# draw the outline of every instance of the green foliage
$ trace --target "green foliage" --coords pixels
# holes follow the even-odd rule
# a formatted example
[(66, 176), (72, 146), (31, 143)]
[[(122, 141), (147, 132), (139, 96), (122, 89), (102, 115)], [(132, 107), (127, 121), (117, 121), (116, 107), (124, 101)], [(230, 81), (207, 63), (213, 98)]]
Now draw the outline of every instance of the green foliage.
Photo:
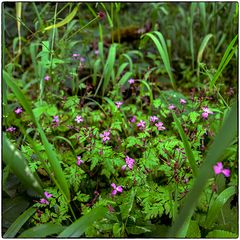
[[(3, 4), (3, 127), (3, 215), (2, 228), (3, 236), (18, 237), (66, 237), (121, 238), (168, 237), (195, 238), (221, 236), (238, 236), (237, 194), (238, 178), (236, 123), (236, 106), (237, 50), (238, 3), (232, 3), (140, 3), (40, 3)], [(220, 161), (225, 169), (230, 170), (230, 176), (214, 173), (213, 166)], [(121, 107), (115, 102), (122, 102)], [(225, 50), (226, 42), (230, 44)], [(219, 66), (217, 70), (211, 66)]]

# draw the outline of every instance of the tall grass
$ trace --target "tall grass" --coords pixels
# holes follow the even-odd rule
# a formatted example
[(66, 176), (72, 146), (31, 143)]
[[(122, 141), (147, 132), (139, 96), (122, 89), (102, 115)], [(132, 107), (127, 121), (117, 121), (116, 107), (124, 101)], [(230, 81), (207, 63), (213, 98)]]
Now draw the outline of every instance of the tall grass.
[(154, 42), (155, 46), (156, 46), (161, 58), (162, 59), (167, 72), (171, 81), (172, 85), (173, 88), (176, 89), (176, 85), (174, 77), (172, 71), (170, 63), (170, 58), (168, 52), (166, 43), (162, 33), (158, 32), (159, 31), (155, 31), (153, 32), (144, 34), (142, 37), (143, 38), (141, 43), (140, 48), (143, 48), (146, 42), (149, 38)]
[(185, 237), (180, 235), (180, 233), (191, 217), (193, 213), (199, 198), (206, 184), (209, 179), (213, 174), (213, 170), (212, 168), (215, 163), (219, 160), (224, 153), (226, 149), (232, 141), (237, 135), (237, 103), (236, 101), (232, 106), (230, 111), (221, 128), (217, 134), (213, 143), (210, 148), (208, 152), (205, 160), (199, 170), (197, 177), (194, 182), (194, 184), (191, 190), (187, 196), (184, 202), (184, 207), (180, 211), (179, 215), (173, 225), (169, 233), (169, 236), (174, 237)]

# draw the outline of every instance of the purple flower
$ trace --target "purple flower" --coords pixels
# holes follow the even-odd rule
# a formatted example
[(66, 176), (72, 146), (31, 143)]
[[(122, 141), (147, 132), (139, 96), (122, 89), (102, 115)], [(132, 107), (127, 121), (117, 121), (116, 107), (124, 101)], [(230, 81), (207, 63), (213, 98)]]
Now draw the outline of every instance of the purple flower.
[(135, 80), (132, 78), (128, 80), (128, 83), (131, 84), (129, 85), (134, 84)]
[(176, 107), (172, 104), (170, 104), (168, 108), (170, 110), (172, 110)]
[(17, 114), (19, 114), (23, 112), (22, 108), (20, 107), (16, 109), (15, 112)]
[(85, 58), (84, 57), (80, 57), (80, 62), (85, 62)]
[(96, 50), (94, 51), (95, 55), (99, 55), (99, 50)]
[(223, 169), (223, 167), (222, 162), (218, 162), (217, 164), (213, 166), (214, 171), (216, 175), (221, 174), (221, 173), (225, 175), (227, 177), (231, 176), (230, 175), (230, 170), (228, 169)]
[(180, 104), (184, 104), (182, 105), (186, 104), (186, 100), (182, 99), (180, 99)]
[[(136, 161), (128, 156), (126, 156), (125, 161), (130, 170), (134, 169), (133, 168), (133, 166), (135, 162)], [(125, 166), (124, 164), (123, 168)]]
[(17, 129), (15, 128), (11, 126), (12, 127), (7, 128), (6, 131), (9, 132), (13, 132)]
[(119, 102), (115, 102), (116, 107), (119, 109), (120, 107), (123, 103), (124, 102), (117, 101)]
[(133, 116), (130, 120), (131, 124), (132, 123), (136, 122), (136, 116)]
[(127, 166), (128, 165), (123, 165), (121, 168), (122, 171), (125, 171)]
[(159, 129), (157, 130), (165, 130), (167, 128), (164, 127), (162, 122), (159, 122), (154, 125)]
[(154, 116), (150, 116), (150, 121), (154, 123), (154, 122), (158, 120), (158, 117)]
[(82, 162), (83, 164), (84, 162), (81, 158), (81, 156), (77, 156), (77, 165), (80, 166)]
[(103, 143), (109, 140), (110, 140), (110, 136), (109, 138), (110, 134), (110, 131), (104, 131), (102, 135), (101, 133), (100, 136), (102, 139)]
[(75, 60), (80, 60), (80, 54), (76, 53), (74, 53), (73, 55), (72, 53), (72, 58)]
[(46, 197), (48, 199), (52, 197), (52, 194), (47, 193), (49, 192), (44, 192), (44, 194)]
[(45, 81), (48, 81), (52, 78), (48, 75), (46, 75), (44, 78)]
[(122, 190), (122, 186), (116, 186), (116, 184), (112, 183), (111, 185), (113, 188), (112, 194), (113, 196), (117, 194), (117, 192), (120, 192), (121, 194)]
[(76, 115), (75, 121), (78, 123), (83, 122), (83, 118), (82, 117), (78, 115), (77, 117)]
[(59, 122), (59, 116), (54, 116), (52, 122), (55, 122), (58, 126)]
[(49, 205), (49, 203), (45, 198), (41, 198), (43, 199), (40, 199), (39, 203), (41, 204), (45, 204)]
[(140, 120), (140, 121), (137, 125), (138, 128), (142, 130), (145, 129), (146, 125), (146, 123), (142, 120)]
[(213, 114), (214, 113), (207, 108), (209, 107), (203, 107), (202, 110), (203, 110), (202, 117), (205, 119), (207, 119), (209, 114)]

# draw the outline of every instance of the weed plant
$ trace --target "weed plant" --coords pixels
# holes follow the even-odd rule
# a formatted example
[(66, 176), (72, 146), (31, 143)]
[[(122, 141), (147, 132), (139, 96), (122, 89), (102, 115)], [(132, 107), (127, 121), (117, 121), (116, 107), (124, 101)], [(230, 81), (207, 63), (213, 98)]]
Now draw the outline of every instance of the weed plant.
[(2, 159), (2, 198), (3, 204), (2, 233), (4, 238), (83, 237), (125, 237), (238, 238), (238, 191), (237, 112), (238, 26), (238, 2), (136, 3), (39, 2), (2, 2), (2, 130)]

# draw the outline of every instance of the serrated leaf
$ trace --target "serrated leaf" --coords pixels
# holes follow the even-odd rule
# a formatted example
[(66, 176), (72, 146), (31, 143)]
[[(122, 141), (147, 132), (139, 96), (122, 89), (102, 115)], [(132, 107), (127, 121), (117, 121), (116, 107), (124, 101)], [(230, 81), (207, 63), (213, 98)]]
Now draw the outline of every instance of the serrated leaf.
[(199, 115), (199, 114), (195, 112), (191, 112), (189, 115), (190, 119), (193, 124), (195, 123)]
[(207, 236), (205, 237), (208, 238), (238, 238), (238, 234), (222, 230), (216, 230), (209, 232)]

